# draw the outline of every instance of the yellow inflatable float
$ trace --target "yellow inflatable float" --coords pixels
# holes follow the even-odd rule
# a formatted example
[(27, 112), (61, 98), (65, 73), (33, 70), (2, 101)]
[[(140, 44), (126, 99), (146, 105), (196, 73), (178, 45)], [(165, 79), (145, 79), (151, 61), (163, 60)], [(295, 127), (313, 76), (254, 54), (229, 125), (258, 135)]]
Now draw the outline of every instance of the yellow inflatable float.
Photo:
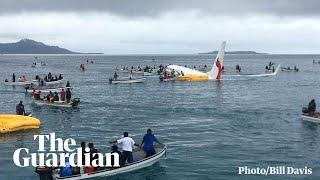
[(33, 117), (27, 116), (16, 115), (8, 114), (0, 114), (0, 133), (6, 133), (11, 132), (28, 129), (34, 129), (39, 128), (40, 124), (40, 120), (37, 119)]

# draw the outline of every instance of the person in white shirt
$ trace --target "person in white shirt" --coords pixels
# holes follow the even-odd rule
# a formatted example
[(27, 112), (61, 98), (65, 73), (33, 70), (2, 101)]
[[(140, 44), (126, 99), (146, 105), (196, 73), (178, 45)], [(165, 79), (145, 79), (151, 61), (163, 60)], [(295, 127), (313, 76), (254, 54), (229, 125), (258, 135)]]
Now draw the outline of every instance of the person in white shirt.
[(122, 145), (122, 149), (123, 151), (121, 161), (121, 167), (124, 167), (127, 160), (128, 160), (128, 163), (132, 163), (133, 161), (132, 151), (132, 147), (135, 146), (140, 147), (138, 143), (137, 145), (134, 140), (130, 137), (128, 137), (128, 132), (124, 132), (123, 135), (124, 137), (116, 141), (109, 141), (110, 144), (115, 143), (123, 144)]

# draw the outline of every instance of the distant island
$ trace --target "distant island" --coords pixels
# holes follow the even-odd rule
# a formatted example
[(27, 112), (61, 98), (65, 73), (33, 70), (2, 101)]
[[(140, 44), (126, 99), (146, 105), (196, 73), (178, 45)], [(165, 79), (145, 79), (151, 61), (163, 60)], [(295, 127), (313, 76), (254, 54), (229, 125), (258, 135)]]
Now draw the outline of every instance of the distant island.
[[(268, 54), (266, 53), (260, 53), (253, 51), (231, 51), (229, 52), (225, 52), (225, 54)], [(216, 54), (219, 52), (217, 51), (211, 51), (213, 52), (201, 53), (197, 53), (200, 54)]]
[(44, 44), (45, 43), (35, 41), (30, 39), (23, 39), (19, 41), (14, 43), (0, 43), (0, 54), (104, 54), (102, 53), (85, 53), (73, 52), (69, 50), (62, 48), (58, 46), (51, 46)]

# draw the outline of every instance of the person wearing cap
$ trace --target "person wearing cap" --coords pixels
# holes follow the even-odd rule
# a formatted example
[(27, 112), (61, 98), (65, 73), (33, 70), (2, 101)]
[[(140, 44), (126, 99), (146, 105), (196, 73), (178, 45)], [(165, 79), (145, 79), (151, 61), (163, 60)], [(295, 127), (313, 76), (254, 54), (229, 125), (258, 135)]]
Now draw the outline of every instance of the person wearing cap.
[(152, 133), (152, 130), (150, 129), (148, 129), (146, 134), (145, 134), (141, 143), (141, 147), (143, 144), (143, 148), (145, 152), (146, 157), (149, 157), (155, 154), (156, 154), (155, 149), (153, 145), (153, 142), (157, 142), (157, 143), (161, 144)]
[(23, 106), (23, 101), (20, 101), (19, 104), (16, 105), (16, 114), (19, 115), (24, 115), (25, 113), (24, 104)]
[[(122, 154), (118, 149), (118, 146), (114, 144), (114, 145), (111, 146), (111, 153), (117, 153), (119, 156), (119, 162), (121, 162)], [(112, 156), (111, 159), (111, 164), (113, 167), (114, 164), (114, 156)], [(117, 167), (115, 167), (111, 168), (113, 169)], [(121, 163), (120, 166), (121, 168)]]
[(120, 163), (122, 167), (124, 167), (127, 160), (128, 160), (129, 163), (131, 163), (133, 162), (132, 147), (135, 146), (139, 147), (139, 145), (135, 143), (135, 141), (130, 137), (128, 137), (128, 132), (124, 132), (123, 135), (124, 137), (116, 141), (109, 141), (110, 144), (115, 143), (123, 144), (122, 145), (123, 152), (122, 154), (121, 163)]

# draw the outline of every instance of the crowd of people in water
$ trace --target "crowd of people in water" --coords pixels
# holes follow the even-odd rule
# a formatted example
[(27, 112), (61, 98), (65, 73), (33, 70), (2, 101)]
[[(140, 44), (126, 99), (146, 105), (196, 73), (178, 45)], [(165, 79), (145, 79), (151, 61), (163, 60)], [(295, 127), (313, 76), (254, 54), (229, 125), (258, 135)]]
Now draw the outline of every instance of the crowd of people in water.
[(236, 65), (236, 70), (237, 72), (241, 72), (241, 68), (240, 65)]
[(81, 71), (85, 70), (85, 65), (84, 64), (80, 64), (80, 70), (83, 70)]
[[(156, 142), (162, 145), (157, 139), (153, 133), (152, 135), (152, 130), (148, 129), (146, 134), (143, 137), (140, 145), (138, 144), (130, 137), (128, 132), (123, 132), (123, 138), (113, 141), (109, 141), (110, 144), (114, 144), (111, 147), (111, 153), (119, 153), (119, 163), (120, 167), (108, 167), (109, 170), (124, 167), (130, 164), (140, 160), (133, 156), (133, 147), (136, 146), (143, 149), (146, 158), (153, 156), (157, 153), (153, 143)], [(85, 142), (81, 142), (82, 156), (82, 165), (85, 165), (85, 153), (90, 153), (90, 166), (85, 166), (81, 168), (77, 167), (71, 167), (69, 161), (69, 157), (65, 157), (65, 162), (66, 166), (56, 167), (60, 169), (60, 177), (64, 177), (81, 174), (86, 173), (90, 173), (102, 170), (107, 169), (106, 167), (94, 167), (92, 164), (93, 161), (99, 161), (97, 153), (100, 151), (95, 147), (93, 143), (88, 143), (87, 148)], [(115, 164), (114, 156), (111, 156), (111, 165)], [(119, 151), (119, 147), (115, 144), (122, 144), (122, 152)], [(89, 152), (85, 150), (89, 147)], [(103, 158), (104, 162), (107, 159)], [(106, 164), (105, 162), (102, 164)]]
[[(80, 70), (84, 71), (85, 69), (85, 64), (80, 64)], [(89, 63), (93, 64), (94, 63), (91, 59), (91, 61), (87, 60), (86, 63), (89, 64)]]

